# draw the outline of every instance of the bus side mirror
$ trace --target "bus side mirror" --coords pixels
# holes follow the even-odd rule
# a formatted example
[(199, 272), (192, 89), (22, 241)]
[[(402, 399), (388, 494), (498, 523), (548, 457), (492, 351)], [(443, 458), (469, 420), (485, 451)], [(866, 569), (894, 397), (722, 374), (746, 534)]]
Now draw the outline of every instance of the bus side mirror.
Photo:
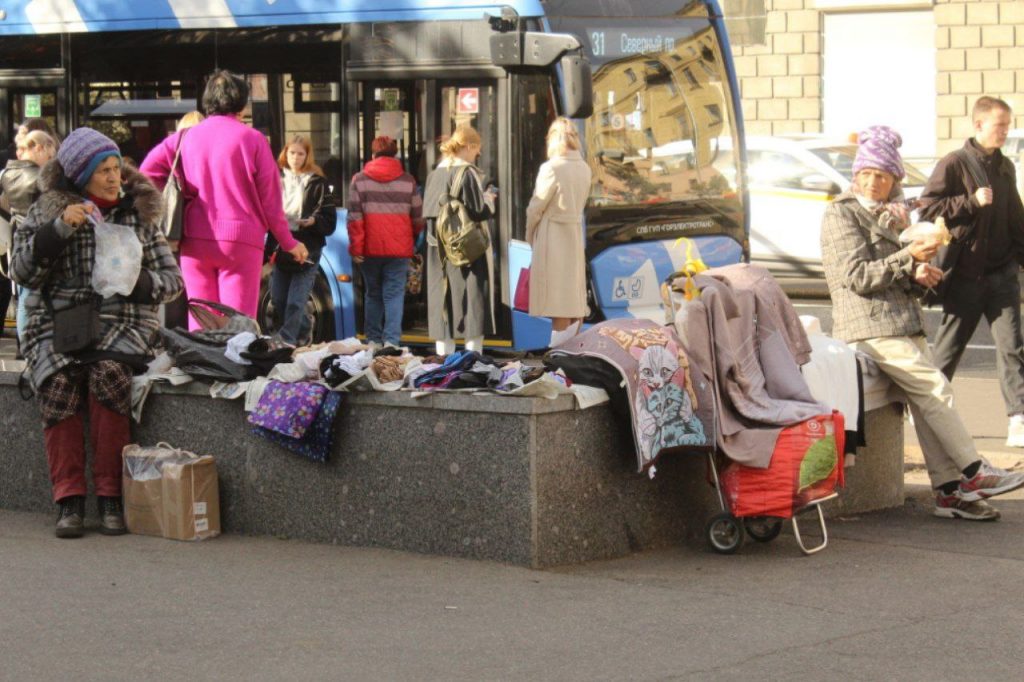
[(561, 66), (564, 96), (565, 116), (571, 119), (589, 118), (593, 113), (594, 108), (593, 101), (592, 75), (589, 61), (580, 55), (566, 55), (561, 58)]
[(537, 32), (522, 32), (496, 32), (490, 36), (491, 62), (508, 70), (548, 68), (557, 63), (561, 71), (564, 94), (565, 116), (569, 118), (588, 118), (593, 112), (593, 99), (592, 76), (589, 62), (583, 54), (579, 40), (571, 34), (553, 34)]

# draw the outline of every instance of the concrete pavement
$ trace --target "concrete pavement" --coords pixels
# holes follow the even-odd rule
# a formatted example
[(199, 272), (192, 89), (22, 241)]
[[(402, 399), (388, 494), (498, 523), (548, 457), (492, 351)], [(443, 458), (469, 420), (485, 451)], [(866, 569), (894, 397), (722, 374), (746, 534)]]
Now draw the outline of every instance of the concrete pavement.
[[(1001, 521), (983, 524), (935, 519), (927, 485), (911, 485), (904, 508), (830, 521), (830, 547), (814, 557), (802, 557), (788, 532), (766, 546), (748, 542), (735, 557), (713, 555), (697, 542), (617, 560), (544, 571), (381, 550), (336, 547), (229, 535), (205, 543), (189, 544), (137, 536), (106, 538), (94, 533), (74, 542), (53, 539), (51, 516), (0, 511), (0, 680), (76, 679), (417, 680), (711, 680), (1020, 679), (1020, 634), (1024, 628), (1024, 494), (1000, 497)], [(1006, 433), (996, 381), (986, 377), (963, 377), (954, 382), (967, 423), (987, 454), (1005, 465), (1019, 454), (999, 445)], [(922, 474), (910, 463), (908, 481)]]

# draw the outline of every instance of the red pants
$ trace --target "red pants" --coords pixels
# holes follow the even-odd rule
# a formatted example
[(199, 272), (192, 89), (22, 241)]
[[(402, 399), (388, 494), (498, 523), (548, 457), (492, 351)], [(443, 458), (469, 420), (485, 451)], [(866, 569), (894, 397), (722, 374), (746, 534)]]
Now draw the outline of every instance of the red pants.
[[(130, 440), (130, 428), (129, 417), (117, 413), (102, 405), (93, 395), (88, 397), (90, 422), (90, 443), (93, 451), (92, 474), (95, 491), (98, 496), (116, 497), (122, 494), (122, 466), (121, 453)], [(79, 413), (43, 430), (54, 502), (69, 496), (86, 494), (84, 428), (83, 415)]]
[(130, 441), (130, 413), (131, 371), (127, 366), (111, 361), (102, 361), (86, 367), (66, 368), (51, 376), (43, 385), (37, 395), (44, 422), (44, 438), (54, 502), (69, 496), (86, 494), (85, 464), (86, 460), (84, 422), (81, 408), (88, 403), (90, 431), (89, 436), (93, 454), (92, 474), (96, 495), (120, 497), (122, 488), (122, 450)]

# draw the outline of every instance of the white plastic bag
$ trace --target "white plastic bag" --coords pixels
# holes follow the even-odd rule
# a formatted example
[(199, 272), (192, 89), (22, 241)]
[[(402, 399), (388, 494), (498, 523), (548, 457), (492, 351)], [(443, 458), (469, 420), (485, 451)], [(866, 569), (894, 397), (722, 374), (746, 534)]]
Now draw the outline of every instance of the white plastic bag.
[(107, 297), (115, 294), (130, 295), (138, 279), (142, 265), (142, 245), (133, 228), (129, 226), (98, 221), (90, 217), (95, 233), (95, 260), (92, 275), (92, 287), (100, 296)]
[(946, 226), (943, 218), (939, 216), (934, 223), (928, 222), (918, 222), (905, 229), (900, 233), (899, 240), (903, 243), (908, 243), (916, 241), (922, 242), (928, 244), (937, 242), (941, 245), (948, 245), (950, 241), (951, 236)]

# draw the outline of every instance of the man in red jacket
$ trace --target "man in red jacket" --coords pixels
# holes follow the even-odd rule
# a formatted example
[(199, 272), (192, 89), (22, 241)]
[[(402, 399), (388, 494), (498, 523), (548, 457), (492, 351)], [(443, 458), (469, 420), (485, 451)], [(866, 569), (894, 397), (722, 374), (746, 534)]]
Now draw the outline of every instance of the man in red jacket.
[(354, 262), (360, 266), (364, 280), (365, 334), (371, 345), (378, 347), (382, 345), (396, 346), (400, 345), (405, 290), (410, 258), (414, 255), (416, 236), (423, 230), (422, 205), (415, 178), (405, 171), (397, 156), (397, 142), (389, 136), (374, 138), (371, 145), (372, 159), (352, 179), (349, 196), (347, 227), (350, 239), (349, 251)]

